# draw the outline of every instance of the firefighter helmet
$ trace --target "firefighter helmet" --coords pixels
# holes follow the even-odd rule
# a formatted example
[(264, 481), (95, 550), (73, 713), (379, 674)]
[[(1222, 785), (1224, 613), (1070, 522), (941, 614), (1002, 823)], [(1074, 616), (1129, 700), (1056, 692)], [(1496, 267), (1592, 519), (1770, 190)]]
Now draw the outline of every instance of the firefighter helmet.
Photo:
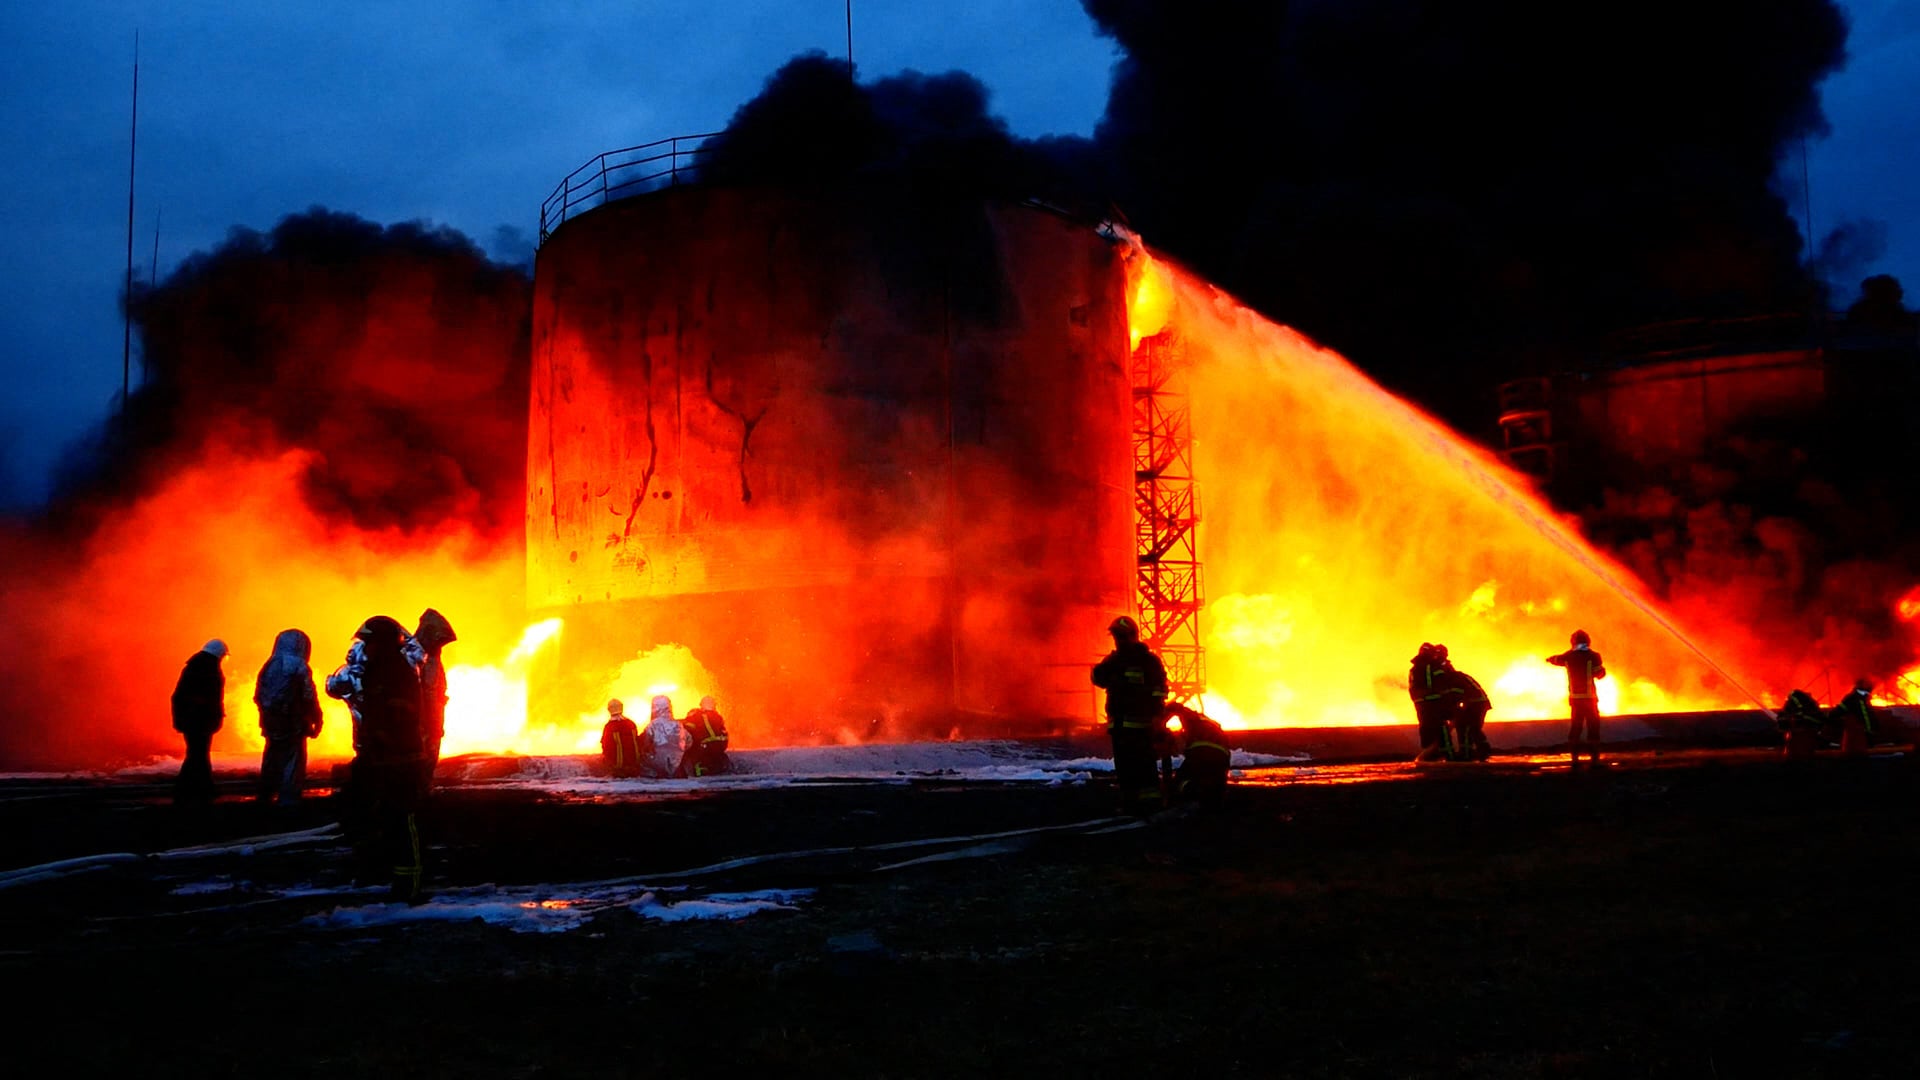
[(1449, 655), (1447, 647), (1443, 644), (1434, 644), (1432, 647), (1432, 654), (1434, 658), (1439, 661), (1446, 661)]
[(1132, 617), (1123, 615), (1114, 619), (1110, 624), (1108, 629), (1110, 633), (1118, 637), (1136, 638), (1140, 635), (1138, 625)]
[(1583, 630), (1575, 630), (1571, 636), (1570, 643), (1575, 646), (1590, 645), (1591, 640), (1589, 634)]
[(1870, 693), (1873, 687), (1873, 683), (1871, 679), (1863, 676), (1856, 679), (1854, 687), (1855, 691), (1861, 693), (1866, 694)]
[(611, 717), (620, 717), (624, 715), (623, 708), (624, 710), (623, 702), (618, 699), (612, 699), (607, 703), (606, 710)]

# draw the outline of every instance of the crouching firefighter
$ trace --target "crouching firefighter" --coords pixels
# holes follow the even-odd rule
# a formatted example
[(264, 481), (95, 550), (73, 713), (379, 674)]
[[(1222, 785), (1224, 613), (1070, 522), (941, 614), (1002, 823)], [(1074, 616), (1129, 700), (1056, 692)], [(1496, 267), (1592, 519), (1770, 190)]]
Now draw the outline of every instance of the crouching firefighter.
[(1139, 628), (1131, 617), (1119, 616), (1109, 626), (1115, 649), (1092, 669), (1092, 684), (1106, 691), (1106, 714), (1121, 809), (1126, 813), (1149, 814), (1161, 808), (1163, 797), (1156, 765), (1156, 732), (1163, 730), (1168, 688), (1165, 669), (1160, 659), (1139, 638)]
[(1486, 761), (1490, 755), (1490, 744), (1485, 734), (1485, 719), (1491, 708), (1489, 696), (1479, 682), (1470, 675), (1453, 667), (1450, 661), (1444, 660), (1440, 683), (1450, 692), (1448, 700), (1452, 713), (1449, 723), (1448, 758), (1457, 761)]
[(625, 715), (623, 701), (612, 698), (605, 706), (610, 719), (604, 724), (600, 742), (603, 763), (609, 775), (616, 778), (633, 778), (642, 775), (643, 757), (637, 724)]
[(1193, 802), (1206, 807), (1216, 807), (1223, 801), (1229, 781), (1231, 752), (1224, 729), (1206, 715), (1177, 702), (1170, 702), (1166, 707), (1169, 720), (1176, 718), (1180, 721), (1180, 736), (1183, 747), (1183, 759), (1175, 775), (1175, 793), (1180, 800)]
[(699, 707), (688, 714), (683, 723), (689, 742), (679, 770), (681, 775), (692, 778), (723, 774), (730, 771), (730, 760), (727, 754), (729, 736), (724, 717), (718, 712), (716, 699), (710, 695), (701, 699)]
[(328, 696), (346, 700), (352, 712), (354, 757), (348, 786), (349, 803), (348, 828), (358, 867), (356, 878), (363, 884), (389, 880), (393, 900), (420, 903), (423, 872), (417, 815), (422, 796), (422, 691), (419, 673), (404, 651), (409, 637), (399, 622), (384, 615), (368, 619), (357, 632), (346, 663), (326, 680)]

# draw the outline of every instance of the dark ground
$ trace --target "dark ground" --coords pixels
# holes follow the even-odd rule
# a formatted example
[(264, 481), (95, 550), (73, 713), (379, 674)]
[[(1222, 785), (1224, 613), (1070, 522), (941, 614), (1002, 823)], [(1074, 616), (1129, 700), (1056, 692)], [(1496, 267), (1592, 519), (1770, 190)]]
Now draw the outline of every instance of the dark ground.
[[(1012, 853), (884, 871), (875, 868), (942, 848), (777, 861), (702, 880), (702, 888), (815, 888), (800, 909), (727, 922), (654, 923), (618, 908), (569, 933), (519, 934), (475, 922), (327, 931), (299, 923), (343, 899), (172, 895), (175, 885), (225, 874), (257, 883), (341, 883), (344, 853), (327, 845), (180, 863), (144, 861), (0, 891), (0, 978), (10, 990), (8, 1057), (56, 1063), (61, 1074), (238, 1076), (663, 1074), (1012, 1075), (1920, 1076), (1920, 984), (1909, 914), (1920, 883), (1920, 815), (1914, 757), (1818, 762), (1799, 770), (1752, 750), (1627, 758), (1595, 774), (1525, 765), (1317, 773), (1318, 778), (1399, 781), (1238, 786), (1226, 812), (1102, 835), (1041, 833)], [(438, 886), (569, 881), (678, 870), (745, 854), (984, 832), (1105, 817), (1110, 795), (1103, 786), (921, 784), (793, 787), (660, 802), (597, 804), (473, 785), (442, 791), (426, 822)], [(325, 799), (283, 819), (230, 800), (199, 821), (183, 820), (149, 788), (11, 783), (0, 786), (0, 867), (97, 852), (153, 850), (323, 823)]]

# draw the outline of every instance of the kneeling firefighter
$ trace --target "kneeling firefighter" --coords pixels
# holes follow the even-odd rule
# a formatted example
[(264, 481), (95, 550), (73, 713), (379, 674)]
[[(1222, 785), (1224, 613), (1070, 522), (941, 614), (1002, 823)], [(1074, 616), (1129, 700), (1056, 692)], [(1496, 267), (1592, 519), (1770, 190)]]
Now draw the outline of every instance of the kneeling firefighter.
[(717, 710), (717, 701), (712, 695), (701, 698), (699, 707), (689, 712), (683, 723), (689, 742), (679, 771), (681, 775), (694, 778), (723, 774), (730, 770), (730, 760), (727, 754), (730, 739), (724, 718)]
[(1156, 732), (1163, 730), (1168, 685), (1164, 664), (1139, 638), (1139, 629), (1132, 617), (1119, 616), (1108, 627), (1115, 648), (1092, 669), (1092, 684), (1106, 691), (1106, 715), (1122, 812), (1146, 814), (1161, 808), (1163, 797), (1155, 759)]
[(1231, 753), (1224, 729), (1205, 714), (1176, 702), (1170, 702), (1166, 707), (1169, 720), (1176, 718), (1180, 721), (1180, 737), (1183, 748), (1183, 759), (1175, 775), (1175, 792), (1180, 800), (1196, 802), (1205, 806), (1216, 806), (1223, 800), (1229, 781)]

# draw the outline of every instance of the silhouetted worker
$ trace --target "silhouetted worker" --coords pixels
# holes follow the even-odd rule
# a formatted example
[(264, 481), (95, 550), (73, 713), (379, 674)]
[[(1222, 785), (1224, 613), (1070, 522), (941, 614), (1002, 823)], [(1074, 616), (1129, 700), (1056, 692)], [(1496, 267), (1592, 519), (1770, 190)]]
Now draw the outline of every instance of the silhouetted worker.
[(374, 616), (360, 626), (346, 664), (327, 679), (328, 695), (346, 700), (354, 714), (354, 755), (348, 788), (352, 819), (349, 828), (363, 885), (387, 878), (394, 899), (412, 903), (420, 902), (423, 868), (416, 812), (421, 795), (422, 703), (420, 677), (406, 651), (408, 636), (401, 624), (389, 616)]
[(1576, 630), (1570, 637), (1571, 648), (1566, 652), (1547, 658), (1547, 663), (1566, 668), (1571, 722), (1569, 738), (1569, 749), (1573, 764), (1578, 765), (1581, 740), (1585, 741), (1593, 764), (1598, 765), (1600, 741), (1600, 718), (1598, 710), (1596, 681), (1607, 676), (1600, 654), (1591, 649), (1590, 636), (1583, 630)]
[(673, 778), (677, 773), (685, 752), (684, 731), (673, 714), (670, 698), (665, 695), (655, 695), (651, 701), (651, 716), (645, 732), (650, 744), (650, 753), (645, 767), (647, 775), (657, 778)]
[(1155, 749), (1156, 732), (1163, 730), (1167, 689), (1166, 671), (1160, 659), (1139, 639), (1139, 628), (1132, 618), (1120, 615), (1108, 627), (1116, 647), (1092, 669), (1092, 684), (1107, 691), (1106, 712), (1121, 810), (1142, 815), (1160, 808), (1163, 797), (1156, 768)]
[(1449, 660), (1442, 660), (1443, 668), (1440, 680), (1448, 692), (1447, 700), (1452, 711), (1449, 723), (1451, 732), (1448, 742), (1449, 759), (1460, 761), (1485, 761), (1490, 755), (1490, 744), (1484, 732), (1485, 719), (1491, 708), (1489, 696), (1479, 682), (1470, 675), (1454, 667)]
[(607, 703), (608, 720), (604, 726), (600, 742), (603, 763), (611, 776), (618, 778), (640, 777), (647, 756), (643, 751), (637, 725), (624, 714), (623, 702), (614, 698)]
[(1446, 755), (1447, 729), (1455, 699), (1442, 676), (1445, 669), (1447, 653), (1444, 645), (1423, 643), (1411, 663), (1408, 686), (1410, 697), (1415, 706), (1420, 748), (1417, 761), (1439, 760)]
[(443, 648), (458, 638), (447, 619), (435, 609), (429, 608), (424, 611), (408, 645), (409, 656), (420, 674), (422, 689), (422, 731), (423, 791), (430, 792), (445, 728), (445, 714), (448, 697), (447, 677), (442, 658)]
[(680, 775), (696, 778), (722, 774), (730, 770), (730, 760), (727, 753), (730, 739), (724, 718), (717, 710), (716, 699), (712, 696), (702, 697), (699, 707), (688, 714), (682, 723), (690, 740), (679, 771)]
[(1785, 757), (1796, 760), (1812, 759), (1823, 739), (1825, 720), (1822, 709), (1812, 695), (1804, 690), (1796, 689), (1790, 693), (1777, 715), (1776, 722), (1783, 735)]
[(287, 629), (277, 634), (272, 655), (259, 671), (253, 696), (265, 745), (262, 758), (258, 799), (262, 803), (273, 801), (282, 806), (293, 805), (301, 799), (307, 764), (307, 741), (320, 733), (323, 721), (316, 685), (309, 665), (311, 643), (308, 635), (297, 629)]
[(1853, 690), (1834, 707), (1832, 716), (1840, 730), (1841, 752), (1847, 756), (1860, 756), (1865, 754), (1879, 733), (1875, 714), (1871, 704), (1872, 682), (1864, 677), (1857, 680)]
[(1231, 751), (1225, 731), (1219, 724), (1200, 712), (1177, 702), (1169, 702), (1166, 706), (1167, 716), (1180, 720), (1180, 741), (1183, 746), (1183, 759), (1174, 777), (1175, 793), (1180, 800), (1194, 802), (1204, 806), (1217, 806), (1223, 801), (1229, 782)]
[(211, 802), (214, 796), (210, 756), (211, 738), (222, 726), (224, 718), (224, 674), (220, 663), (229, 651), (223, 640), (213, 639), (186, 661), (171, 698), (172, 727), (185, 737), (185, 752), (182, 766), (176, 781), (174, 799), (176, 805), (204, 805)]

